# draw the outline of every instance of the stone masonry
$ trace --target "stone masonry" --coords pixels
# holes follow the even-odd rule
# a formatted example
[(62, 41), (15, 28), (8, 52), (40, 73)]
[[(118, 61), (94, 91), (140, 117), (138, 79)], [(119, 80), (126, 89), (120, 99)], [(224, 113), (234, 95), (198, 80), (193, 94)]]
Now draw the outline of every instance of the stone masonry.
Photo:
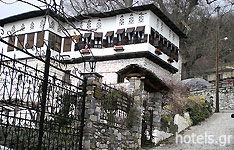
[(101, 79), (99, 75), (99, 77), (94, 74), (86, 74), (84, 75), (88, 78), (87, 95), (85, 119), (85, 121), (83, 143), (83, 149), (86, 150), (96, 149), (99, 150), (105, 150), (109, 149), (116, 150), (128, 150), (133, 149), (131, 150), (139, 149), (140, 147), (140, 129), (138, 126), (132, 129), (124, 128), (120, 127), (116, 127), (106, 124), (101, 121), (101, 117), (100, 117), (102, 109), (101, 108), (101, 104), (100, 100), (96, 99), (94, 96), (94, 87), (100, 85), (101, 83)]

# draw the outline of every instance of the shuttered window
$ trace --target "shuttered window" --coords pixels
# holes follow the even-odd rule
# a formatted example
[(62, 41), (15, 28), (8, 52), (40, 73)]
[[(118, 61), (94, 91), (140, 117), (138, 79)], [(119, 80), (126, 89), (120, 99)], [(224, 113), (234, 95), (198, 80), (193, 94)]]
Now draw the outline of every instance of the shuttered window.
[(107, 47), (113, 47), (113, 41), (114, 35), (114, 31), (111, 31), (107, 32), (105, 36), (106, 38), (107, 43)]
[(43, 47), (44, 41), (44, 32), (38, 32), (37, 35), (37, 45), (36, 45), (38, 48)]
[(34, 35), (36, 34), (33, 33), (31, 33), (27, 35), (27, 39), (26, 48), (29, 49), (33, 47), (34, 45)]
[(99, 32), (95, 32), (94, 35), (94, 48), (102, 48), (102, 39), (103, 33)]
[(125, 29), (118, 29), (116, 33), (117, 35), (117, 43), (115, 44), (119, 45), (123, 45), (124, 43), (123, 39), (124, 40), (125, 33)]
[(60, 52), (61, 52), (61, 44), (62, 38), (60, 36), (56, 35), (56, 46), (55, 51)]
[[(13, 44), (11, 45), (15, 45), (15, 36), (10, 36), (9, 39), (8, 43)], [(8, 46), (7, 52), (8, 50), (8, 52), (13, 51), (14, 51), (14, 47), (13, 47), (9, 45)]]
[(66, 38), (64, 38), (64, 43), (63, 52), (67, 52), (71, 51), (71, 49), (72, 39), (68, 37)]
[(61, 39), (63, 39), (59, 36), (51, 32), (49, 34), (49, 44), (50, 48), (58, 52), (61, 52)]
[(23, 49), (24, 47), (24, 41), (25, 35), (20, 35), (16, 38), (18, 38), (17, 45), (18, 48)]

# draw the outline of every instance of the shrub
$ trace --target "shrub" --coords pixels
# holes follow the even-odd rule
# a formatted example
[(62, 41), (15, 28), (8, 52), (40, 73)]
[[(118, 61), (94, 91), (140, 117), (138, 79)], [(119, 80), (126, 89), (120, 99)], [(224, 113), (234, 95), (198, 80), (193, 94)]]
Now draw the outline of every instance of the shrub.
[(207, 118), (212, 114), (212, 110), (211, 105), (208, 101), (206, 101), (204, 97), (200, 96), (190, 96), (189, 99), (190, 100), (187, 107), (187, 110), (189, 113), (194, 125), (195, 125)]

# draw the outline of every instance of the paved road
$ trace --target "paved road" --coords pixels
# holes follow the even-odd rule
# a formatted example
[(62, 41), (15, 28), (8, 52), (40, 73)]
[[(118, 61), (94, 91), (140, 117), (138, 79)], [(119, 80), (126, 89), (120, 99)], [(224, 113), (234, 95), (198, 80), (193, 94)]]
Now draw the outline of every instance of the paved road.
[[(174, 137), (169, 140), (168, 141), (169, 144), (149, 149), (147, 150), (234, 150), (234, 119), (230, 117), (231, 113), (216, 113), (199, 125), (190, 127), (191, 128), (187, 130), (177, 136)], [(176, 140), (177, 138), (177, 142), (176, 144)]]

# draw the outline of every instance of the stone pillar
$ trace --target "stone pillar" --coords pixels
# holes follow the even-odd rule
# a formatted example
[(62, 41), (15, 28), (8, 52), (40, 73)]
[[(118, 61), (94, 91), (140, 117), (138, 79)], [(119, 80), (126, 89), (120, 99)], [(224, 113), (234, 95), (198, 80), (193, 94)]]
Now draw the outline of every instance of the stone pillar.
[(153, 92), (155, 93), (150, 93), (149, 95), (150, 109), (153, 110), (153, 130), (155, 129), (159, 129), (160, 127), (160, 123), (162, 111), (162, 94), (159, 92)]
[(95, 87), (100, 85), (102, 82), (102, 77), (100, 74), (96, 73), (84, 73), (83, 76), (87, 78), (87, 96), (85, 106), (86, 107), (85, 114), (85, 122), (83, 138), (83, 149), (86, 150), (95, 149), (96, 145), (95, 135), (94, 137), (94, 135), (96, 131), (95, 129), (97, 129), (92, 125), (96, 122), (99, 122), (100, 118), (101, 109), (101, 105), (95, 97), (94, 99), (94, 91)]
[(138, 143), (141, 148), (141, 142), (142, 124), (143, 106), (144, 87), (144, 82), (142, 81), (146, 78), (142, 77), (132, 77), (128, 79), (130, 83), (129, 93), (130, 92), (134, 98), (134, 106), (132, 107), (136, 108), (136, 118), (139, 118), (135, 121), (137, 122), (134, 122), (132, 130), (135, 132), (136, 132), (136, 136), (138, 139)]

